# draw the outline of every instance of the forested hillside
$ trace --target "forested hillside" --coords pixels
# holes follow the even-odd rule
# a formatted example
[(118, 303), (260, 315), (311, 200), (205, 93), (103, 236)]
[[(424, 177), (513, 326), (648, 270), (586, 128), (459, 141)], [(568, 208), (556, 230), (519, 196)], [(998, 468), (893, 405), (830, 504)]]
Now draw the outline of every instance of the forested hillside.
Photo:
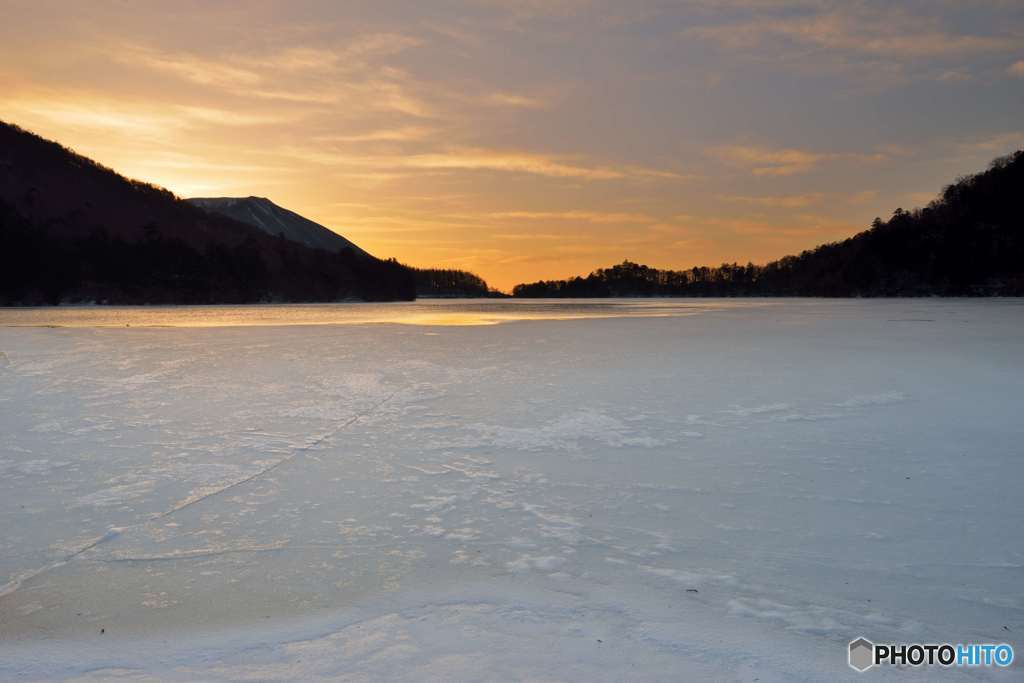
[(22, 305), (85, 302), (134, 304), (155, 303), (239, 303), (269, 301), (333, 301), (350, 298), (373, 300), (414, 299), (414, 274), (394, 261), (383, 261), (349, 249), (328, 252), (270, 235), (250, 225), (199, 209), (160, 188), (124, 177), (64, 147), (9, 124), (0, 122), (0, 281), (0, 305)]
[(714, 267), (696, 267), (686, 270), (661, 270), (629, 262), (571, 279), (516, 285), (512, 295), (521, 297), (696, 296), (969, 296), (1024, 295), (1024, 151), (995, 160), (986, 171), (959, 179), (926, 207), (908, 212), (898, 208), (886, 222), (877, 218), (869, 229), (850, 238), (761, 265), (724, 264)]

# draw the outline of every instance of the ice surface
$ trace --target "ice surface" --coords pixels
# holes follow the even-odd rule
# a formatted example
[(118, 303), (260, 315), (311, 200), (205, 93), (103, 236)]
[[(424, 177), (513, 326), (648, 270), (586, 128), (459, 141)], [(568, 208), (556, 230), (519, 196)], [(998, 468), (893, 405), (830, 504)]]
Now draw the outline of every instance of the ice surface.
[[(277, 325), (267, 312), (254, 314), (265, 326), (159, 327), (123, 311), (99, 311), (132, 328), (90, 328), (86, 311), (68, 328), (0, 327), (0, 680), (179, 680), (810, 680), (858, 678), (846, 665), (845, 643), (860, 634), (875, 640), (1019, 642), (1024, 613), (1022, 357), (1024, 306), (1020, 301), (802, 301), (601, 303), (587, 315), (586, 303), (496, 326), (369, 324), (364, 308), (351, 324)], [(516, 319), (515, 304), (446, 302), (404, 307), (410, 321), (491, 322)], [(943, 670), (942, 679), (1020, 679), (1020, 665), (1012, 671)], [(870, 675), (928, 681), (930, 672), (892, 671)], [(307, 312), (320, 322), (343, 323), (344, 313)], [(26, 322), (23, 313), (0, 313), (0, 324)]]

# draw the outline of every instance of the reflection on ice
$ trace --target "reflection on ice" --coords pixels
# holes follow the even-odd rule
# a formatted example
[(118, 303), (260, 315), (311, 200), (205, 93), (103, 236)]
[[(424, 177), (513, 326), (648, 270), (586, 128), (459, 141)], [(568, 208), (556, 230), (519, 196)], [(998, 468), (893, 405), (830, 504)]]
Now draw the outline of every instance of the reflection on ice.
[(554, 300), (486, 299), (478, 300), (424, 299), (413, 303), (365, 303), (222, 306), (80, 307), (0, 309), (0, 326), (81, 327), (216, 327), (297, 325), (396, 324), (452, 326), (487, 325), (526, 320), (556, 320), (635, 317), (673, 317), (729, 308), (745, 308), (772, 305), (767, 301), (654, 299), (578, 300)]

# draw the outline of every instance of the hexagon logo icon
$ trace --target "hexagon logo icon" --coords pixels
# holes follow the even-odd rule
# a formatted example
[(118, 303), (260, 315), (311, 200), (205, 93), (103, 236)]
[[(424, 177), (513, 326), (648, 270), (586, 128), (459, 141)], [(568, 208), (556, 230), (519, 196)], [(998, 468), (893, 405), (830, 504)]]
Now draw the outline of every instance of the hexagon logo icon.
[(873, 655), (874, 647), (873, 643), (862, 637), (859, 637), (849, 643), (849, 649), (848, 662), (850, 667), (860, 672), (864, 672), (874, 665), (874, 659)]

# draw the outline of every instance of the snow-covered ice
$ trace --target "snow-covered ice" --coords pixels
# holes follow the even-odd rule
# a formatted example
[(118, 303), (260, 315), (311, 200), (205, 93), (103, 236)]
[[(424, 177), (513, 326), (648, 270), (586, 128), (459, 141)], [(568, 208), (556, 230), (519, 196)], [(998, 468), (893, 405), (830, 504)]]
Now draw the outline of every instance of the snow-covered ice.
[[(733, 301), (685, 302), (430, 302), (362, 307), (245, 307), (205, 321), (203, 309), (0, 311), (0, 680), (852, 680), (861, 678), (845, 665), (850, 639), (1014, 643), (1024, 634), (1024, 408), (1024, 302), (1019, 300)], [(1020, 680), (1020, 662), (1010, 670), (943, 670), (942, 680)], [(936, 671), (873, 670), (871, 677), (929, 681)], [(17, 327), (48, 322), (68, 327)]]

